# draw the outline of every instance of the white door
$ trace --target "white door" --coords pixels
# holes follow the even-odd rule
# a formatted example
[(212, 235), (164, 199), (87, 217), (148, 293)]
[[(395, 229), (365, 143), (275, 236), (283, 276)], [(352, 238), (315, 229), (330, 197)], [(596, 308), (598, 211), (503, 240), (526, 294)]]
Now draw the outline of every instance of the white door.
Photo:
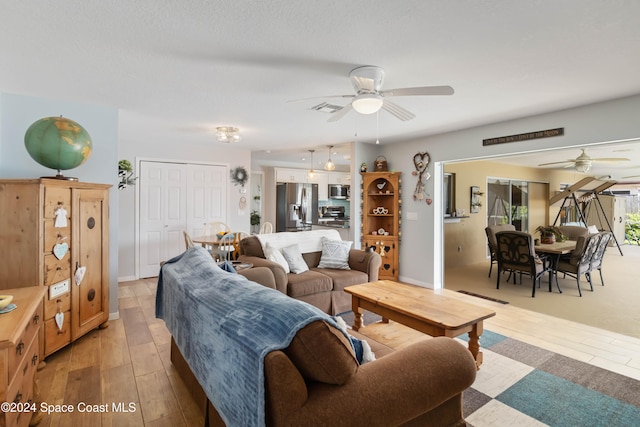
[(188, 164), (187, 181), (188, 194), (187, 201), (187, 224), (186, 229), (191, 236), (198, 236), (204, 234), (204, 226), (207, 222), (216, 221), (227, 222), (227, 186), (228, 168), (223, 166), (203, 165)]
[(184, 164), (163, 162), (142, 161), (139, 174), (140, 196), (140, 225), (139, 230), (140, 254), (139, 277), (153, 277), (158, 275), (160, 263), (184, 252), (185, 246), (183, 231), (187, 231), (192, 236), (202, 235), (205, 223), (211, 221), (227, 221), (227, 186), (228, 166)]
[(140, 189), (140, 225), (139, 230), (140, 240), (140, 277), (152, 277), (158, 275), (161, 262), (169, 259), (183, 252), (185, 248), (183, 232), (186, 228), (187, 196), (187, 164), (182, 164), (142, 161), (140, 167), (139, 181)]

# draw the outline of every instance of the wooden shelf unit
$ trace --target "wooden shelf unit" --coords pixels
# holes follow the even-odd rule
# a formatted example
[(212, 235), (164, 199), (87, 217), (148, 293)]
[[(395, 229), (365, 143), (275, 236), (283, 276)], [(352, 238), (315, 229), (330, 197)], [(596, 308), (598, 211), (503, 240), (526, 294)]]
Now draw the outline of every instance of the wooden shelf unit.
[[(401, 222), (401, 174), (394, 172), (362, 172), (362, 179), (362, 243), (365, 249), (371, 248), (382, 255), (382, 265), (379, 272), (379, 278), (397, 280), (399, 275), (399, 245), (401, 234), (400, 226)], [(387, 213), (382, 213), (378, 210), (383, 209)]]

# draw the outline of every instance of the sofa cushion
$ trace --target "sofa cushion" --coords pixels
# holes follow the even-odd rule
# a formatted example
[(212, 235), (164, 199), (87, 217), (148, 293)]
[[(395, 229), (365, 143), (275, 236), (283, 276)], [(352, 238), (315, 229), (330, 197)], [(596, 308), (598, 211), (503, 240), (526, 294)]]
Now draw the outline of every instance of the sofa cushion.
[(340, 385), (344, 384), (357, 372), (358, 364), (349, 341), (340, 330), (330, 326), (323, 321), (318, 320), (309, 324), (297, 332), (289, 346), (284, 351), (301, 373), (305, 380)]
[(269, 260), (277, 263), (282, 266), (286, 273), (290, 273), (290, 267), (287, 261), (283, 255), (278, 248), (272, 247), (268, 242), (264, 250), (265, 258)]
[(353, 242), (349, 241), (335, 240), (329, 239), (323, 236), (322, 239), (322, 253), (318, 268), (327, 268), (348, 270), (350, 268), (348, 263), (349, 259), (349, 252)]
[(291, 297), (296, 298), (323, 292), (330, 292), (333, 288), (333, 284), (332, 280), (329, 276), (316, 271), (307, 271), (300, 274), (288, 274), (288, 281), (287, 294)]
[(312, 268), (311, 270), (327, 276), (333, 281), (333, 291), (341, 291), (348, 286), (366, 283), (368, 282), (368, 274), (361, 271), (355, 270), (324, 269), (323, 269)]
[(286, 260), (289, 265), (290, 271), (295, 274), (299, 274), (309, 270), (308, 266), (304, 260), (302, 254), (298, 245), (294, 244), (281, 249), (282, 254)]

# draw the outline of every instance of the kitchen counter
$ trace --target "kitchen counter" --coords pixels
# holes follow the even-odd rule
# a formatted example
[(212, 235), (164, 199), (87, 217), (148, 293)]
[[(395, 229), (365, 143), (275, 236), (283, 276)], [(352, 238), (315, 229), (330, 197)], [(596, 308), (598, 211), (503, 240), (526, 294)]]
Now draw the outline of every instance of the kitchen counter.
[(324, 229), (330, 228), (337, 229), (340, 234), (342, 240), (352, 240), (351, 236), (350, 225), (348, 221), (344, 221), (340, 220), (341, 221), (323, 221), (318, 224), (314, 224), (312, 227), (313, 230)]
[(348, 219), (325, 218), (324, 218), (318, 218), (318, 224), (316, 225), (323, 226), (334, 228), (350, 228), (350, 220)]

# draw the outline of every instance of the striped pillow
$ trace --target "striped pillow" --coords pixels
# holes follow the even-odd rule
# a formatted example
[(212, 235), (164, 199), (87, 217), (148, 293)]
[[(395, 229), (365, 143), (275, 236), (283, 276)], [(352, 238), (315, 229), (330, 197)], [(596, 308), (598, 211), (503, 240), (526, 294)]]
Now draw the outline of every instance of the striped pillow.
[(318, 268), (344, 269), (349, 270), (350, 268), (348, 263), (350, 250), (352, 245), (351, 241), (332, 240), (322, 236), (322, 253)]

